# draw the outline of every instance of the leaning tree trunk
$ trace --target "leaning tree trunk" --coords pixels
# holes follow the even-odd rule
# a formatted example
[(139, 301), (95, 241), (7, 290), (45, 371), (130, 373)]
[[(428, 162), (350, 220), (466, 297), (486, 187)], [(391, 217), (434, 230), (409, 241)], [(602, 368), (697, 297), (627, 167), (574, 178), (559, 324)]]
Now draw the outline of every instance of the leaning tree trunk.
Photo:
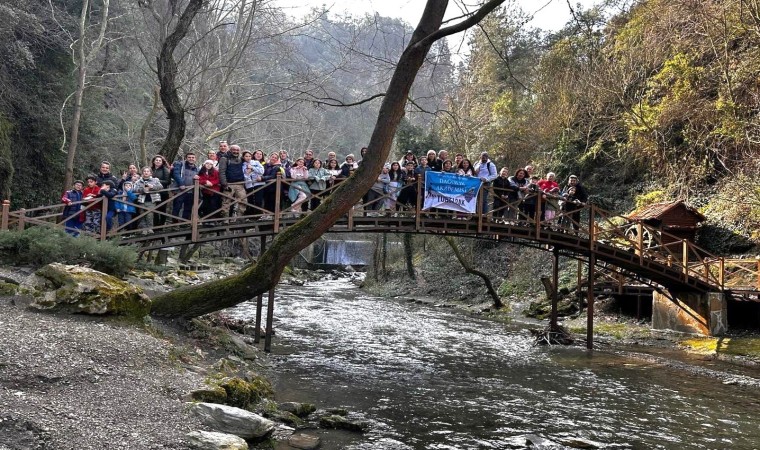
[(389, 155), (396, 129), (404, 114), (408, 95), (415, 78), (433, 43), (444, 37), (464, 30), (476, 24), (506, 0), (490, 0), (469, 18), (452, 26), (440, 28), (448, 2), (444, 0), (428, 0), (422, 17), (396, 67), (380, 108), (377, 121), (361, 166), (309, 215), (277, 235), (269, 248), (259, 259), (256, 264), (236, 274), (224, 279), (178, 289), (155, 298), (152, 311), (153, 315), (189, 318), (233, 306), (265, 292), (276, 285), (286, 265), (301, 250), (316, 240), (352, 208), (371, 187)]
[(478, 276), (482, 279), (488, 292), (491, 297), (496, 308), (502, 308), (504, 305), (492, 283), (489, 276), (483, 272), (474, 268), (465, 258), (458, 246), (454, 238), (448, 235), (445, 239), (452, 249), (457, 259), (462, 266), (466, 273)]
[(177, 90), (176, 79), (178, 68), (174, 56), (175, 49), (186, 35), (194, 18), (203, 5), (203, 0), (191, 0), (183, 12), (174, 30), (162, 44), (161, 50), (157, 59), (157, 68), (160, 85), (160, 97), (165, 109), (169, 125), (166, 138), (160, 152), (170, 164), (175, 160), (185, 135), (186, 128), (185, 111)]

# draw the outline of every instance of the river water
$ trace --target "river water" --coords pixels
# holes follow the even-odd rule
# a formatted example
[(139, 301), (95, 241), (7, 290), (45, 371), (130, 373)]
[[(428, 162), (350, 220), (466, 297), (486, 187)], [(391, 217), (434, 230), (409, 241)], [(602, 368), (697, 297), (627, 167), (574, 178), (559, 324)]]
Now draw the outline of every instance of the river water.
[[(526, 434), (569, 445), (578, 438), (600, 444), (600, 448), (669, 449), (760, 449), (760, 390), (753, 386), (724, 384), (720, 380), (612, 351), (588, 351), (573, 347), (537, 347), (521, 325), (505, 324), (466, 314), (459, 310), (369, 296), (345, 280), (313, 282), (304, 287), (279, 286), (275, 306), (275, 335), (272, 352), (278, 401), (312, 402), (321, 408), (341, 407), (358, 413), (372, 425), (369, 433), (321, 432), (324, 449), (497, 449), (526, 448)], [(231, 312), (238, 317), (253, 317), (254, 305), (243, 304)], [(550, 448), (570, 448), (559, 444)]]

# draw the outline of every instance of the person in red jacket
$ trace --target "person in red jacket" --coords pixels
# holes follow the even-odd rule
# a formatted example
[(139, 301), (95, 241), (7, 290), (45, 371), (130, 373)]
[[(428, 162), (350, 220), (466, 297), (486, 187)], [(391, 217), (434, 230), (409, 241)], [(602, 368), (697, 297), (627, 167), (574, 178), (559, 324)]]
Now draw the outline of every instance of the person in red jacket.
[(221, 208), (221, 198), (219, 194), (220, 190), (220, 182), (219, 171), (215, 166), (214, 160), (206, 160), (198, 173), (199, 177), (199, 182), (201, 189), (201, 194), (202, 202), (199, 208), (200, 217), (205, 217)]
[(101, 215), (101, 206), (99, 202), (95, 203), (98, 199), (100, 188), (97, 183), (97, 177), (93, 174), (89, 174), (86, 179), (87, 186), (82, 190), (83, 200), (88, 204), (85, 215), (84, 229), (86, 233), (91, 233), (96, 234), (100, 232)]

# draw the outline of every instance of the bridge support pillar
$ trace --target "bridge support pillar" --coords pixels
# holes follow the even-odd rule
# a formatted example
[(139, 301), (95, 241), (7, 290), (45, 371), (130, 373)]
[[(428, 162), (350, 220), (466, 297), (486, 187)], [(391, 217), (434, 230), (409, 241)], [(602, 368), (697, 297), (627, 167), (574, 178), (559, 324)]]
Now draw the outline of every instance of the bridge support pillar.
[(653, 299), (652, 328), (657, 329), (667, 329), (680, 332), (699, 334), (710, 336), (716, 336), (724, 334), (727, 330), (727, 302), (724, 294), (719, 292), (706, 293), (692, 292), (677, 292), (667, 290), (663, 292), (653, 292)]

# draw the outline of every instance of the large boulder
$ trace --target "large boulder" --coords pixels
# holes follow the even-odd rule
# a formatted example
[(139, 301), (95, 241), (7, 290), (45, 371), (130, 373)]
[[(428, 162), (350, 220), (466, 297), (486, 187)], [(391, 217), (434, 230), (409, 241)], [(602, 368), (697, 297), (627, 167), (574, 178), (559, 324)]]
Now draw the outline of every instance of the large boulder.
[(187, 440), (190, 448), (196, 450), (248, 450), (249, 446), (245, 440), (235, 435), (217, 432), (199, 431), (194, 431), (187, 434)]
[(220, 432), (233, 434), (241, 437), (245, 439), (256, 439), (261, 438), (272, 432), (275, 426), (273, 422), (261, 416), (239, 408), (223, 405), (211, 403), (198, 403), (193, 405), (192, 410), (200, 419), (205, 425)]
[(29, 305), (36, 309), (101, 315), (106, 314), (117, 314), (135, 317), (143, 317), (149, 313), (151, 302), (148, 296), (139, 288), (110, 275), (88, 268), (57, 263), (52, 263), (41, 268), (25, 281), (22, 287), (33, 294), (35, 300)]

